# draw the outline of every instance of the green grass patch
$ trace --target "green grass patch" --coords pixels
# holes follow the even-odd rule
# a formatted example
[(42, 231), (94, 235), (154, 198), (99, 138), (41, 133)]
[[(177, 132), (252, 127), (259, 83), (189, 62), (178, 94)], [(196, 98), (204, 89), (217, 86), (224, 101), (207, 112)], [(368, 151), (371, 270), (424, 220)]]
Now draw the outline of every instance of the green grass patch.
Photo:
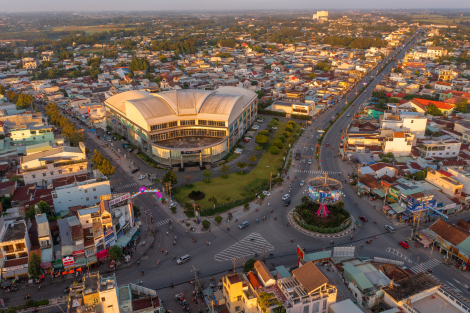
[[(181, 186), (174, 189), (174, 195), (177, 201), (183, 204), (188, 203), (188, 196), (191, 191), (195, 190), (203, 192), (206, 196), (205, 198), (195, 202), (204, 210), (210, 209), (213, 205), (209, 200), (214, 196), (217, 200), (217, 205), (229, 204), (235, 200), (243, 198), (252, 197), (258, 192), (265, 188), (269, 184), (270, 174), (277, 175), (283, 163), (284, 152), (287, 148), (286, 144), (279, 154), (273, 155), (268, 152), (264, 153), (257, 165), (252, 171), (243, 175), (236, 173), (229, 174), (227, 178), (219, 177), (212, 178), (210, 183), (206, 183), (202, 181), (194, 183), (191, 187)], [(274, 134), (267, 146), (266, 152), (271, 148), (273, 142), (281, 136), (287, 124), (279, 121), (278, 129)], [(291, 136), (300, 128), (300, 125), (296, 124)], [(240, 168), (234, 167), (238, 170)]]
[(239, 156), (239, 154), (232, 153), (232, 154), (228, 156), (226, 160), (228, 161), (226, 162), (229, 162), (233, 160)]

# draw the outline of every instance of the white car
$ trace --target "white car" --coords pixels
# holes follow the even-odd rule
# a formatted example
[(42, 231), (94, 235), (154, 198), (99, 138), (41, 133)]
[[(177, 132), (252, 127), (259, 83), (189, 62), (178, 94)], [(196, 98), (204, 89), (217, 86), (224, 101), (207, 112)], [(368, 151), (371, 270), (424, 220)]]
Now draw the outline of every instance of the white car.
[(139, 178), (139, 180), (142, 180), (143, 179), (147, 177), (144, 175), (140, 175)]
[(267, 197), (271, 196), (270, 195), (270, 192), (266, 191), (263, 191), (263, 194)]
[(259, 130), (259, 126), (257, 125), (253, 125), (252, 128), (257, 130), (258, 128)]
[(262, 123), (264, 122), (264, 120), (258, 119), (257, 122)]
[(350, 117), (350, 114), (348, 112), (347, 117)]
[(273, 130), (277, 130), (279, 128), (275, 127), (272, 127)]
[(237, 154), (240, 154), (244, 151), (241, 149), (237, 149), (233, 152)]
[(300, 186), (304, 186), (305, 182), (305, 180), (303, 180), (300, 182)]
[(290, 194), (285, 194), (282, 198), (283, 202), (284, 201), (290, 198)]

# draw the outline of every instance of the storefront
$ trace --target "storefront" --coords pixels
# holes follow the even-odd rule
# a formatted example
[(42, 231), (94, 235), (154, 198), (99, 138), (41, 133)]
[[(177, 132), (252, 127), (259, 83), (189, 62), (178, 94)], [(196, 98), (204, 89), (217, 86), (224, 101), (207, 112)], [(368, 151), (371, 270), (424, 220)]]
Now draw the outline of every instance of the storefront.
[(28, 264), (23, 264), (25, 265), (21, 265), (4, 268), (2, 272), (2, 278), (17, 278), (20, 276), (28, 275)]

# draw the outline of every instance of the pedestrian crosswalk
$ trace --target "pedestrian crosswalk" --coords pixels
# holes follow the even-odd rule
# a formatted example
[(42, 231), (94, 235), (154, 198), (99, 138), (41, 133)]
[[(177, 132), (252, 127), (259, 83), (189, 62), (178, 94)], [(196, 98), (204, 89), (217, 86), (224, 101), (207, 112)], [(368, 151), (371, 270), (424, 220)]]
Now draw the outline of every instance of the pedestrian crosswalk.
[(133, 184), (128, 184), (116, 187), (113, 188), (117, 191), (127, 188), (134, 187), (138, 186), (137, 185), (137, 183), (131, 183)]
[(341, 172), (331, 171), (323, 171), (305, 170), (297, 170), (294, 172), (303, 173), (314, 174), (319, 175), (323, 175), (325, 173), (332, 175), (339, 175), (343, 174)]
[(170, 223), (172, 222), (172, 219), (169, 218), (167, 219), (152, 223), (151, 228), (152, 230), (156, 230), (156, 228)]
[(274, 247), (258, 233), (252, 233), (238, 242), (227, 248), (214, 256), (214, 259), (219, 262), (230, 260), (244, 256), (257, 254), (262, 255), (264, 248), (266, 252), (274, 249)]
[(416, 273), (423, 272), (427, 272), (428, 270), (433, 268), (442, 263), (433, 257), (431, 260), (424, 262), (423, 262), (412, 267), (412, 268), (409, 269), (416, 274)]

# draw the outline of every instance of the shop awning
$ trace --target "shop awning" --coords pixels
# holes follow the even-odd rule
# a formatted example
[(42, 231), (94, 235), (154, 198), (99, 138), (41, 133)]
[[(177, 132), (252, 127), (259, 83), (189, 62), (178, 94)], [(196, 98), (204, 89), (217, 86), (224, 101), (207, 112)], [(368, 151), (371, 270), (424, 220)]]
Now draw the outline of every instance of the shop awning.
[(389, 206), (383, 206), (383, 208), (382, 206), (383, 210), (388, 211), (391, 209)]
[(75, 267), (79, 267), (84, 266), (87, 264), (87, 258), (78, 258), (80, 259), (75, 259)]
[(392, 209), (398, 214), (401, 213), (403, 213), (406, 209), (401, 206), (397, 206)]
[(383, 190), (379, 189), (373, 189), (373, 193), (377, 195), (382, 198), (385, 197), (385, 192)]
[(28, 268), (21, 268), (23, 269), (18, 269), (13, 272), (15, 272), (15, 276), (23, 275), (27, 275), (28, 273)]
[(15, 272), (13, 269), (12, 271), (8, 271), (3, 274), (2, 277), (3, 278), (8, 278), (15, 277)]
[(87, 260), (87, 265), (90, 265), (98, 262), (97, 257), (95, 254), (94, 256), (88, 257)]

